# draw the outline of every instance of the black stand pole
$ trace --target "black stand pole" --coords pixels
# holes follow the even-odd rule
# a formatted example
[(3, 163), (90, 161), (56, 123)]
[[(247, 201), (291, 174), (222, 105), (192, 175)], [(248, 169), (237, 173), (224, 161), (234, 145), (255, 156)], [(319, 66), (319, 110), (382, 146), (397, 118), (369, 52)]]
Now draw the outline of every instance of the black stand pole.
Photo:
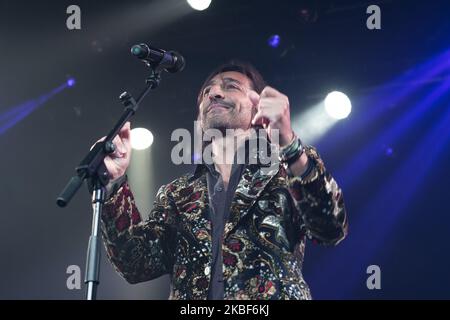
[(104, 163), (104, 158), (109, 154), (114, 152), (115, 147), (112, 141), (126, 122), (135, 114), (141, 101), (143, 100), (150, 90), (157, 88), (161, 80), (160, 73), (153, 66), (149, 65), (151, 71), (150, 75), (146, 80), (147, 85), (139, 97), (137, 101), (127, 92), (122, 93), (119, 98), (125, 108), (122, 115), (104, 141), (97, 143), (76, 168), (77, 175), (73, 176), (60, 194), (57, 199), (57, 205), (64, 208), (71, 200), (82, 184), (84, 180), (89, 179), (90, 190), (92, 194), (93, 217), (91, 235), (89, 239), (86, 264), (85, 281), (87, 285), (87, 300), (95, 300), (99, 281), (100, 245), (100, 239), (98, 235), (101, 214), (105, 197), (105, 187), (109, 182), (109, 174)]

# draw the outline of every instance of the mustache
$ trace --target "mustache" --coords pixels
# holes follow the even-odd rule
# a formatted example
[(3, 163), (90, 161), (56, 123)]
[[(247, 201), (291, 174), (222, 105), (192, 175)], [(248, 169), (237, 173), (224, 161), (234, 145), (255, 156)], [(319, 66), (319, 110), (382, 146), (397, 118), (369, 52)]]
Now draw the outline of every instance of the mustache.
[(202, 113), (207, 113), (211, 108), (212, 105), (217, 104), (222, 105), (228, 108), (234, 108), (235, 106), (235, 104), (231, 102), (223, 100), (214, 99), (210, 101), (206, 107), (205, 109), (204, 107), (204, 112)]

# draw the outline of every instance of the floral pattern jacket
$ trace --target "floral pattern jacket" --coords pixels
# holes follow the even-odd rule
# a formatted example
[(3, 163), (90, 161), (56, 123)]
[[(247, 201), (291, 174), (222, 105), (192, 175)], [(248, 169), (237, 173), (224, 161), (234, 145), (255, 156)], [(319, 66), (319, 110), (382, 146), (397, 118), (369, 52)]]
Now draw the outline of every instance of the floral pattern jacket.
[[(346, 236), (348, 227), (342, 192), (333, 178), (326, 170), (320, 157), (313, 147), (306, 147), (306, 153), (315, 166), (310, 174), (302, 179), (298, 177), (288, 177), (282, 165), (271, 171), (264, 170), (258, 165), (247, 165), (238, 185), (231, 205), (229, 221), (225, 225), (222, 246), (223, 255), (224, 299), (311, 299), (310, 290), (303, 278), (302, 269), (306, 238), (325, 245), (336, 245)], [(171, 290), (169, 299), (206, 299), (210, 282), (211, 262), (211, 225), (205, 167), (199, 166), (194, 174), (187, 174), (160, 188), (148, 219), (142, 221), (129, 186), (126, 181), (105, 204), (101, 219), (102, 233), (108, 257), (119, 274), (131, 283), (147, 281), (165, 274), (171, 274)]]

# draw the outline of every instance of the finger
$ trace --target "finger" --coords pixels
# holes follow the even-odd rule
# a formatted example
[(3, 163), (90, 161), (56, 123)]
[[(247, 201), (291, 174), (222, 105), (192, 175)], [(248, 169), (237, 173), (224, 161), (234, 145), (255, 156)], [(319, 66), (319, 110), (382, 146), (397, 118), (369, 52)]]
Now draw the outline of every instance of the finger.
[(275, 89), (269, 86), (266, 86), (261, 93), (261, 98), (264, 97), (276, 97), (281, 95), (281, 93)]
[(124, 144), (121, 137), (120, 136), (116, 136), (113, 140), (113, 142), (116, 148), (115, 149), (114, 155), (120, 157), (127, 152), (127, 149)]
[(120, 136), (122, 140), (126, 140), (130, 138), (130, 129), (131, 125), (129, 121), (127, 122), (126, 122), (119, 132), (119, 136)]
[(255, 115), (252, 120), (252, 125), (263, 125), (267, 120), (265, 115), (263, 111), (260, 109)]
[(96, 144), (105, 140), (106, 138), (106, 136), (103, 137), (97, 141), (91, 146), (90, 150), (92, 150)]
[(130, 126), (131, 126), (130, 122), (126, 122), (119, 133), (120, 138), (126, 152), (129, 153), (131, 152), (131, 131)]
[(277, 121), (277, 120), (279, 116), (279, 109), (277, 105), (270, 104), (264, 104), (260, 103), (257, 114), (253, 117), (253, 121), (257, 124), (262, 124), (264, 123), (269, 124), (269, 123)]

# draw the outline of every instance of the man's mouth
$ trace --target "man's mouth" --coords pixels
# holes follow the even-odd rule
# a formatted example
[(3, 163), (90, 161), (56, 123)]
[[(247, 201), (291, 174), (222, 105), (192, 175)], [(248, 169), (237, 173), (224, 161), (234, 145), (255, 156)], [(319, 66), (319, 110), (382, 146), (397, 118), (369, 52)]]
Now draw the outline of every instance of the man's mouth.
[(230, 109), (231, 107), (227, 105), (219, 103), (212, 103), (212, 104), (208, 106), (207, 111), (208, 112), (212, 111), (210, 110), (226, 109)]

